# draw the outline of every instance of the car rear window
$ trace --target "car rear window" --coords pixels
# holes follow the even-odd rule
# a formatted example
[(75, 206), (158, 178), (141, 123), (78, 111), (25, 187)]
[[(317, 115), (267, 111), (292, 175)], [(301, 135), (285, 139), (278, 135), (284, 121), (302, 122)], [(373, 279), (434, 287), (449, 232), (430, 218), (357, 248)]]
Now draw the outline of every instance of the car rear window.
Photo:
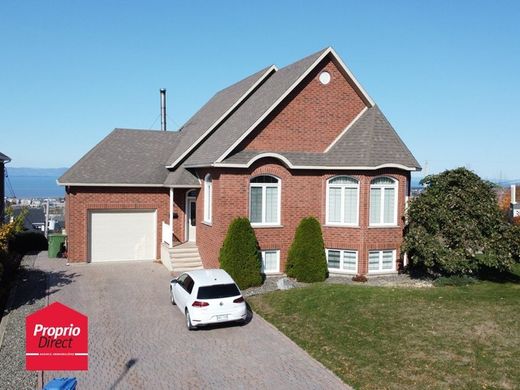
[(207, 286), (203, 286), (199, 287), (197, 299), (214, 299), (231, 297), (240, 295), (240, 292), (236, 284), (230, 283), (232, 284), (223, 284)]

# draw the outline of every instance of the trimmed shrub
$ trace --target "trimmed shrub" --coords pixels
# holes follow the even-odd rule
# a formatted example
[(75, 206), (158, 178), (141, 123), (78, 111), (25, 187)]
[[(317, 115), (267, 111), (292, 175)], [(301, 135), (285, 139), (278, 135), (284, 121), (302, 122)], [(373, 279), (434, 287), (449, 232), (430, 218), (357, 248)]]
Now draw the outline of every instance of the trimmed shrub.
[(17, 233), (13, 236), (9, 242), (9, 249), (23, 255), (28, 252), (37, 251), (43, 251), (48, 249), (48, 243), (43, 233), (38, 232), (34, 231), (25, 231)]
[(287, 275), (296, 279), (301, 282), (317, 282), (324, 281), (327, 276), (327, 265), (325, 253), (323, 237), (320, 225), (316, 218), (312, 217), (308, 217), (303, 219), (297, 227), (294, 240), (289, 250), (286, 268)]
[(249, 221), (247, 218), (236, 218), (231, 223), (221, 249), (219, 259), (221, 268), (228, 272), (242, 290), (251, 287), (261, 285), (263, 280), (261, 272), (261, 255), (259, 251), (257, 239)]

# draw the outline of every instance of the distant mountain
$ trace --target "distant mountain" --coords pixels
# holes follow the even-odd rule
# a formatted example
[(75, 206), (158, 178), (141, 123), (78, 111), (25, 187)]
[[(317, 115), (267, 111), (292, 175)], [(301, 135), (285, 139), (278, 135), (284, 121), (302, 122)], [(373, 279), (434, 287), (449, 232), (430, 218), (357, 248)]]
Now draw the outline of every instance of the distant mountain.
[(7, 176), (5, 188), (6, 197), (29, 198), (62, 197), (65, 196), (64, 187), (57, 185), (56, 180), (69, 168), (29, 168), (21, 167), (19, 168), (7, 166)]
[(9, 176), (14, 177), (25, 177), (29, 176), (34, 177), (54, 177), (58, 178), (69, 168), (40, 168), (18, 167), (13, 167), (7, 166)]
[[(520, 184), (520, 179), (512, 180), (508, 180), (489, 178), (487, 178), (483, 179), (496, 184), (503, 187), (508, 187), (513, 184)], [(417, 188), (422, 187), (419, 182), (425, 177), (423, 176), (416, 176), (412, 173), (411, 182), (411, 187), (413, 188)]]

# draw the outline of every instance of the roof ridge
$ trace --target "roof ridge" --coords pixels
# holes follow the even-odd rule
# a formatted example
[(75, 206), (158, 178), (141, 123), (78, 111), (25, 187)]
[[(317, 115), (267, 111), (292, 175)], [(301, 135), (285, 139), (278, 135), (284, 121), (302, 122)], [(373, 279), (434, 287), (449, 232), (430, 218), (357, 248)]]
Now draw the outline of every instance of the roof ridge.
[(143, 129), (123, 128), (115, 128), (114, 127), (113, 132), (119, 131), (128, 132), (142, 132), (159, 133), (163, 133), (172, 135), (173, 134), (177, 135), (180, 133), (177, 131), (168, 131), (156, 129)]

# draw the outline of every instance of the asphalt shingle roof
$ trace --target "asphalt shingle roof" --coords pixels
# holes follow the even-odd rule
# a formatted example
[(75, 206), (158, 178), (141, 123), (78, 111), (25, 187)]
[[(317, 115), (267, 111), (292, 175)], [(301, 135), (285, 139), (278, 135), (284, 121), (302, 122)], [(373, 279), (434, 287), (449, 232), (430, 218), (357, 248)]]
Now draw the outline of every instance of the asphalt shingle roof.
[(10, 158), (4, 154), (0, 152), (0, 161), (10, 161)]
[(218, 92), (197, 112), (179, 129), (180, 135), (178, 144), (168, 160), (168, 165), (172, 164), (186, 151), (212, 126), (224, 115), (267, 73), (270, 68), (270, 66)]
[[(411, 168), (420, 168), (419, 164), (397, 134), (377, 105), (366, 110), (364, 114), (355, 122), (327, 153), (276, 152), (290, 161), (291, 165), (298, 166), (363, 167), (373, 168), (387, 164), (399, 164)], [(223, 163), (236, 164), (246, 164), (254, 157), (271, 151), (241, 151), (223, 160)]]
[(172, 186), (181, 186), (193, 188), (200, 187), (199, 179), (191, 172), (186, 169), (182, 166), (181, 166), (176, 169), (172, 171), (169, 171), (166, 180), (164, 181), (164, 185), (169, 187)]
[(235, 112), (232, 116), (221, 125), (186, 161), (186, 166), (193, 165), (210, 164), (214, 162), (256, 122), (308, 69), (327, 49), (324, 49), (277, 71), (264, 82), (253, 95), (246, 100)]
[(179, 133), (175, 132), (143, 130), (115, 129), (58, 179), (59, 183), (112, 184), (141, 184), (162, 185), (168, 175), (168, 171), (165, 167), (167, 160), (178, 143)]
[[(331, 49), (327, 48), (276, 71), (272, 67), (266, 68), (219, 92), (176, 132), (141, 130), (117, 129), (112, 132), (58, 179), (61, 184), (130, 184), (172, 186), (199, 186), (198, 178), (189, 169), (196, 166), (207, 166), (213, 164), (245, 134), (305, 73), (323, 55)], [(278, 152), (295, 166), (363, 167), (372, 168), (388, 164), (399, 165), (412, 169), (420, 166), (378, 107), (374, 106), (369, 108), (341, 137), (327, 153), (310, 153)], [(245, 164), (262, 152), (241, 151), (225, 159), (224, 163)], [(172, 170), (166, 169), (178, 159), (181, 165)], [(188, 150), (204, 136), (202, 143), (192, 151)], [(254, 85), (259, 85), (250, 96), (245, 97)], [(221, 123), (217, 122), (228, 114)], [(187, 157), (180, 159), (185, 152)]]

